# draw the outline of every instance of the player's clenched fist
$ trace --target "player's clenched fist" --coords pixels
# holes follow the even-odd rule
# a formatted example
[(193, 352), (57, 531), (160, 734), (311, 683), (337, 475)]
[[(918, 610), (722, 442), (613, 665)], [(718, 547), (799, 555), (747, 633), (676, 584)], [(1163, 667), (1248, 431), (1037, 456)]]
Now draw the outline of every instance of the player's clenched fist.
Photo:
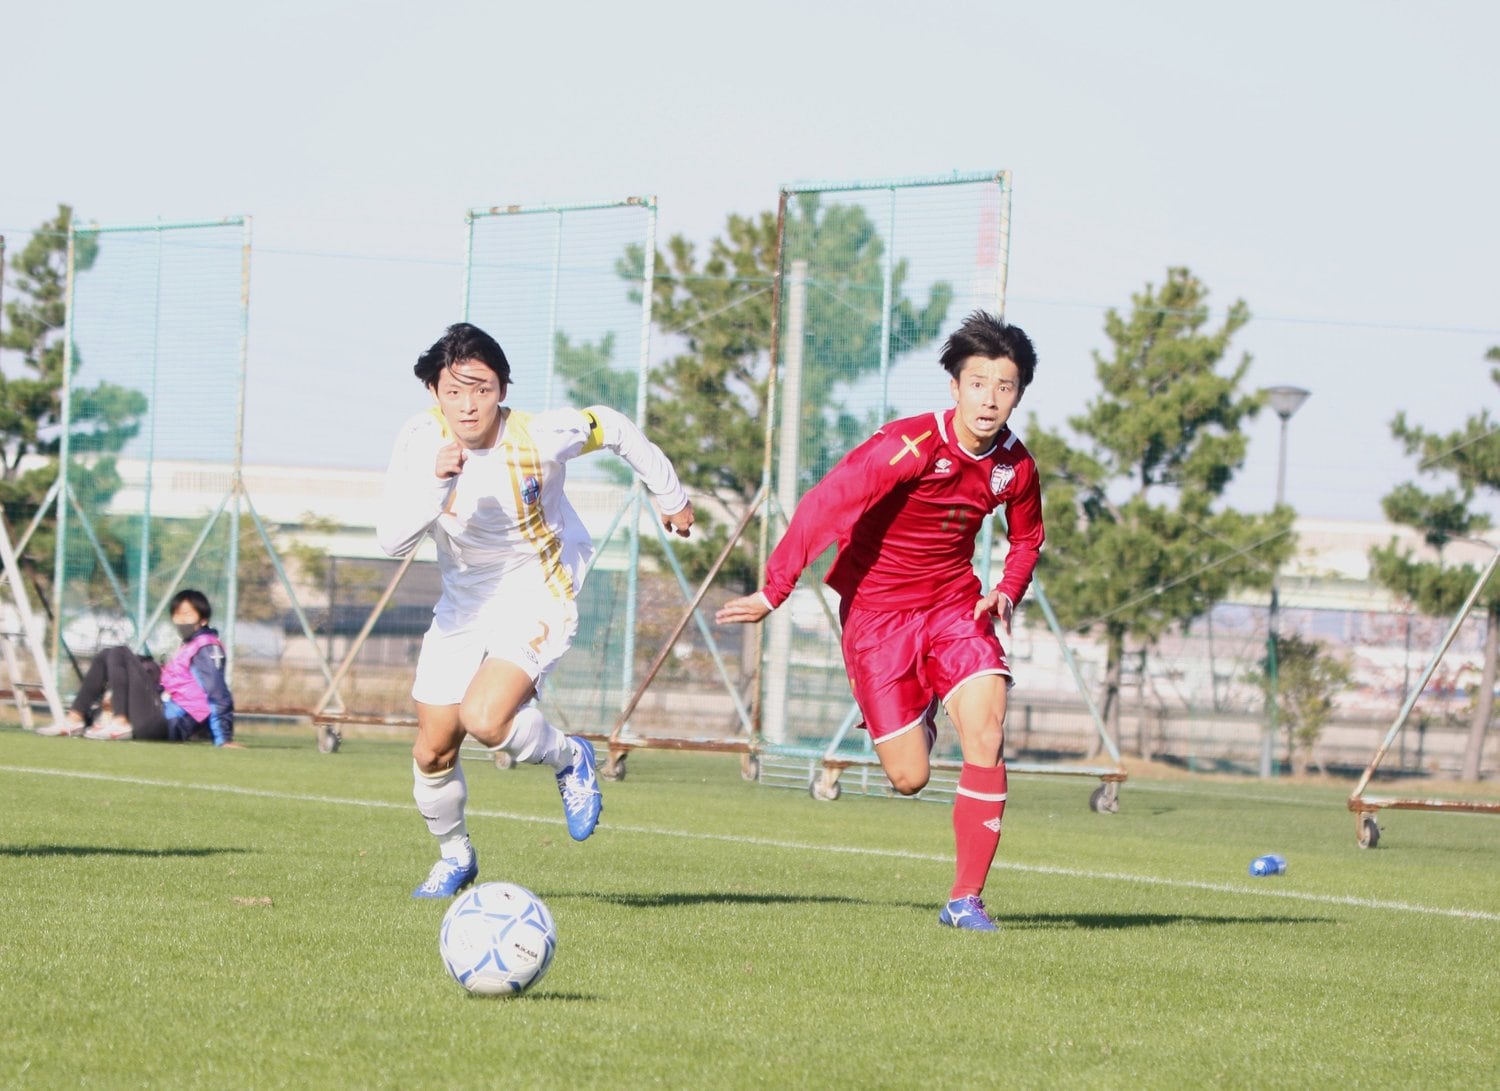
[(685, 538), (690, 536), (690, 529), (694, 523), (694, 512), (693, 507), (690, 502), (681, 510), (671, 515), (661, 516), (664, 528), (680, 536)]
[(444, 479), (455, 476), (462, 472), (463, 466), (467, 458), (467, 451), (459, 442), (453, 441), (438, 450), (435, 465), (435, 476)]

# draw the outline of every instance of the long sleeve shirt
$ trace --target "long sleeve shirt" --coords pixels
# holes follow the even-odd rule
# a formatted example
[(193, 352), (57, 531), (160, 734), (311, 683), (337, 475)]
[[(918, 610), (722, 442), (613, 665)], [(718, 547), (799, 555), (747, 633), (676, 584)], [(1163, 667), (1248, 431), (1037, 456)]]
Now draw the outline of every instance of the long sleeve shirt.
[(398, 434), (387, 472), (376, 537), (387, 555), (404, 556), (430, 531), (436, 546), (445, 599), (491, 591), (502, 577), (533, 575), (559, 597), (575, 598), (593, 550), (592, 539), (564, 492), (567, 461), (604, 447), (618, 454), (640, 478), (666, 516), (685, 509), (689, 501), (668, 458), (631, 420), (608, 407), (568, 408), (533, 414), (518, 409), (502, 409), (502, 426), (495, 447), (469, 451), (460, 474), (438, 479), (434, 469), (438, 451), (453, 440), (436, 408), (412, 417)]
[(826, 582), (848, 603), (875, 610), (909, 609), (963, 597), (980, 598), (980, 583), (972, 562), (981, 521), (999, 506), (1006, 505), (1010, 544), (998, 590), (1017, 605), (1028, 588), (1044, 539), (1038, 468), (1016, 433), (1006, 427), (989, 451), (975, 456), (958, 444), (953, 431), (953, 409), (892, 421), (846, 455), (801, 500), (785, 534), (769, 558), (763, 593), (772, 609), (780, 605), (791, 592), (802, 570), (833, 543), (839, 548)]

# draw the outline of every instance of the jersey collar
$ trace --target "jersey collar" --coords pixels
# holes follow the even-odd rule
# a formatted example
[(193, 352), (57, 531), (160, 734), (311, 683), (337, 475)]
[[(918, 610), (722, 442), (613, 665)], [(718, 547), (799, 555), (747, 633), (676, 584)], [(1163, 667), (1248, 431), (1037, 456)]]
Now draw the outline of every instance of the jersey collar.
[(934, 411), (934, 416), (940, 435), (947, 444), (972, 460), (977, 461), (987, 458), (996, 452), (1006, 441), (1010, 432), (1008, 424), (1002, 427), (991, 447), (978, 454), (971, 453), (956, 439), (956, 435), (950, 430), (950, 423), (957, 409), (950, 409), (945, 411)]

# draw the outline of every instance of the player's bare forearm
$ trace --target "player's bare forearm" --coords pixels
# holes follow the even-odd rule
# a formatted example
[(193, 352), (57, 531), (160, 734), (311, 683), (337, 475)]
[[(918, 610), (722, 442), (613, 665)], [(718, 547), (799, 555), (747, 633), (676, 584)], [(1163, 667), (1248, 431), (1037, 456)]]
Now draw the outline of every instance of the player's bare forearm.
[(761, 592), (756, 593), (727, 601), (716, 613), (715, 620), (717, 624), (751, 624), (759, 622), (772, 611)]

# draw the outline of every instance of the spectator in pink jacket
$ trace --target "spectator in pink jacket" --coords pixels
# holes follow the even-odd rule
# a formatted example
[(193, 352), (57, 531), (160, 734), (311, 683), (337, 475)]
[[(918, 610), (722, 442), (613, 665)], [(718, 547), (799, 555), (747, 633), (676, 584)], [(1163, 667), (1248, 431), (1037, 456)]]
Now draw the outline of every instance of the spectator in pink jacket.
[[(41, 735), (111, 740), (184, 741), (197, 737), (211, 737), (216, 746), (239, 748), (234, 739), (234, 702), (224, 674), (226, 654), (217, 632), (209, 624), (212, 612), (208, 598), (199, 590), (185, 589), (171, 599), (171, 619), (184, 643), (164, 666), (123, 646), (106, 647), (94, 658), (64, 719), (36, 731)], [(110, 698), (111, 712), (101, 711), (106, 693)]]

